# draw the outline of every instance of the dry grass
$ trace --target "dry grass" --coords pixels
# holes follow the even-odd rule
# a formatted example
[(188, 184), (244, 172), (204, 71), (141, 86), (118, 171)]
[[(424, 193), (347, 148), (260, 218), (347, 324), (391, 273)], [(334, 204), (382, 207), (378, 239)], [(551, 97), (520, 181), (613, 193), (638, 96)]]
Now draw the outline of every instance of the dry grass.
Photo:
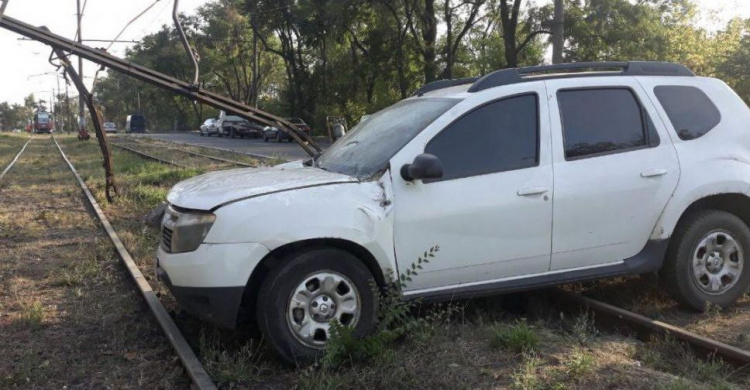
[(645, 275), (638, 277), (619, 278), (580, 285), (567, 286), (568, 288), (577, 289), (592, 297), (670, 324), (681, 327), (701, 335), (741, 348), (750, 350), (750, 295), (746, 294), (734, 305), (730, 309), (722, 310), (718, 307), (709, 307), (704, 313), (682, 309), (674, 302), (659, 284), (657, 275)]
[(202, 171), (173, 169), (118, 150), (113, 152), (121, 196), (115, 204), (106, 204), (103, 192), (103, 175), (96, 145), (92, 143), (81, 144), (74, 140), (64, 140), (64, 148), (100, 201), (118, 233), (152, 285), (160, 291), (163, 304), (175, 311), (175, 320), (193, 346), (214, 380), (223, 388), (298, 389), (417, 389), (425, 388), (480, 389), (512, 388), (527, 389), (628, 389), (705, 388), (719, 384), (729, 388), (741, 386), (732, 378), (707, 382), (666, 369), (641, 363), (639, 354), (643, 349), (643, 343), (617, 335), (599, 334), (587, 316), (565, 318), (542, 297), (533, 297), (513, 314), (500, 304), (506, 299), (487, 299), (461, 303), (463, 309), (457, 318), (431, 327), (429, 331), (416, 331), (390, 346), (369, 361), (344, 365), (336, 369), (316, 366), (299, 370), (281, 363), (267, 346), (242, 331), (228, 332), (196, 320), (181, 312), (166, 290), (151, 279), (154, 252), (158, 242), (158, 230), (144, 225), (142, 218), (161, 201), (169, 188), (179, 180)]
[[(90, 212), (72, 174), (67, 168), (50, 138), (42, 136), (34, 140), (0, 185), (0, 352), (0, 388), (174, 388), (182, 388), (188, 383), (174, 357), (171, 348), (146, 309), (135, 287)], [(0, 149), (5, 140), (0, 137)]]

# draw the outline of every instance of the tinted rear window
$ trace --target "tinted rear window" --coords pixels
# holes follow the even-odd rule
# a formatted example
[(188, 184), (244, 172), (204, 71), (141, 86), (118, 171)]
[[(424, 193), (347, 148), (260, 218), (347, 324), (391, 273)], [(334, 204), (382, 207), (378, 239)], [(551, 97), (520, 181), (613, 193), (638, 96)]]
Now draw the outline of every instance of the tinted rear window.
[(642, 110), (638, 101), (631, 90), (624, 88), (602, 88), (596, 89), (564, 90), (557, 93), (563, 127), (565, 150), (565, 158), (572, 159), (625, 151), (648, 146), (658, 146), (658, 137), (648, 117)]
[(697, 88), (690, 86), (657, 86), (654, 90), (655, 94), (668, 116), (672, 124), (680, 139), (685, 140), (690, 140), (698, 138), (706, 134), (720, 122), (721, 116), (718, 109), (704, 92)]

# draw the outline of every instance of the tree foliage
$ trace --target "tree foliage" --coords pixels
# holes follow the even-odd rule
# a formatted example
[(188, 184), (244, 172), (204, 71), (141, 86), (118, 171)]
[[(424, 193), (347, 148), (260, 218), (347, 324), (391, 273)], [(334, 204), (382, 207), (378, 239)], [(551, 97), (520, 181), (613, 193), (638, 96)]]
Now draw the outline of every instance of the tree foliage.
[[(199, 54), (203, 87), (282, 116), (300, 116), (322, 133), (326, 115), (346, 116), (350, 123), (356, 123), (362, 115), (371, 113), (404, 98), (426, 82), (438, 79), (482, 75), (499, 68), (540, 64), (551, 39), (553, 6), (520, 0), (214, 0), (200, 8), (195, 16), (182, 18), (190, 41)], [(565, 0), (564, 61), (651, 60), (682, 62), (699, 75), (722, 78), (747, 101), (750, 97), (748, 66), (750, 62), (750, 21), (735, 19), (716, 31), (700, 27), (694, 0)], [(110, 73), (96, 84), (95, 93), (107, 119), (123, 123), (127, 115), (139, 111), (146, 116), (151, 129), (193, 129), (206, 118), (218, 115), (215, 109), (198, 104), (121, 75)], [(128, 59), (185, 81), (192, 78), (191, 64), (172, 27), (165, 26), (159, 31), (145, 37), (126, 54)], [(0, 113), (13, 111), (0, 105)]]

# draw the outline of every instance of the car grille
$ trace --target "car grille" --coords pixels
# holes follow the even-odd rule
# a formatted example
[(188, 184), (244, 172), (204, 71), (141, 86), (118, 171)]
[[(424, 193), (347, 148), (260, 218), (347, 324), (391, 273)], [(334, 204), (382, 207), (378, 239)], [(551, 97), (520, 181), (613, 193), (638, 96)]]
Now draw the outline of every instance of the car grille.
[(167, 252), (171, 252), (172, 244), (172, 240), (173, 230), (169, 228), (163, 226), (162, 231), (162, 241), (161, 239), (162, 248)]

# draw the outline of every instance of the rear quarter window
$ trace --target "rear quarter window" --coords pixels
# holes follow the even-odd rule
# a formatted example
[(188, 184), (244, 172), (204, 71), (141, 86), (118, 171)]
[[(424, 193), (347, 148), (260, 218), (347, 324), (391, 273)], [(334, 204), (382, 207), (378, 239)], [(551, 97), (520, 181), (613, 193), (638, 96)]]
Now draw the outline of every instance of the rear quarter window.
[(656, 86), (653, 91), (664, 109), (680, 139), (685, 140), (692, 140), (703, 136), (718, 125), (721, 120), (721, 115), (718, 109), (706, 94), (698, 88), (690, 86)]

